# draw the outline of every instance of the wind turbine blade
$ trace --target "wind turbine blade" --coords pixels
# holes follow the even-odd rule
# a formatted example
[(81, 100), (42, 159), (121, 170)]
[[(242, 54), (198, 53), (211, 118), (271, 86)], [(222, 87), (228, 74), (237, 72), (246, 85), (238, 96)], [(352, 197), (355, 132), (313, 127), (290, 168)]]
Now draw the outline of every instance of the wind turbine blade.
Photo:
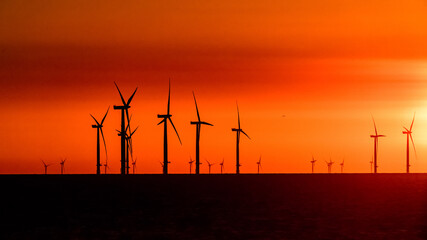
[(200, 120), (201, 122), (199, 113), (197, 103), (194, 92), (193, 90), (193, 96), (195, 103), (197, 114), (198, 120), (200, 123)]
[(250, 139), (252, 139), (242, 130), (241, 132)]
[(168, 116), (170, 112), (170, 87), (171, 89), (170, 78), (169, 80), (169, 86), (168, 99), (167, 114)]
[[(108, 159), (107, 150), (106, 144), (102, 128), (100, 128), (101, 135), (103, 140), (105, 150), (106, 158), (107, 159)], [(64, 161), (65, 163), (65, 160)]]
[(402, 127), (408, 132), (409, 132), (411, 131), (406, 128), (407, 127)]
[(126, 105), (129, 105), (131, 102), (134, 96), (137, 91), (138, 87), (137, 87), (131, 96), (128, 100), (128, 101)]
[(159, 125), (164, 122), (165, 122), (165, 119), (161, 120), (157, 125)]
[(375, 135), (378, 135), (375, 121), (372, 115), (372, 119), (374, 124), (375, 131)]
[(169, 120), (171, 124), (175, 131), (181, 145), (182, 145), (182, 143), (176, 128), (175, 127), (170, 117)]
[(130, 123), (131, 119), (129, 115), (128, 108), (126, 108), (126, 116), (128, 121), (128, 125), (125, 131), (127, 131), (128, 128), (129, 130), (129, 134), (131, 131)]
[(136, 131), (139, 127), (138, 125), (135, 130), (134, 128), (134, 130), (130, 135), (129, 137), (133, 137), (132, 136)]
[(413, 147), (415, 155), (417, 155), (414, 143), (412, 136), (412, 134), (409, 134)]
[(126, 105), (126, 103), (122, 95), (120, 90), (119, 89), (119, 88), (115, 82), (114, 83), (120, 95), (123, 105)]
[(410, 132), (411, 131), (413, 126), (415, 117), (415, 112), (413, 118), (410, 128)]
[(90, 114), (90, 116), (94, 119), (98, 126), (99, 125), (100, 125), (98, 121), (94, 118), (94, 116)]
[(239, 108), (237, 102), (236, 102), (238, 117), (238, 129), (240, 129), (240, 121)]
[(103, 118), (101, 122), (101, 126), (102, 125), (109, 111), (109, 106), (107, 110), (107, 111)]

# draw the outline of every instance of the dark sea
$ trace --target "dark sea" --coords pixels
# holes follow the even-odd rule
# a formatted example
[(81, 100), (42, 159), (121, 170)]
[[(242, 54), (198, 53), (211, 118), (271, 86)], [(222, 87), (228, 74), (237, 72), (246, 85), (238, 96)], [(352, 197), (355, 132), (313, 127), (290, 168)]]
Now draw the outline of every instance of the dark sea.
[(0, 224), (0, 239), (427, 239), (427, 174), (294, 174), (188, 175), (99, 175), (0, 175), (0, 216), (2, 220)]

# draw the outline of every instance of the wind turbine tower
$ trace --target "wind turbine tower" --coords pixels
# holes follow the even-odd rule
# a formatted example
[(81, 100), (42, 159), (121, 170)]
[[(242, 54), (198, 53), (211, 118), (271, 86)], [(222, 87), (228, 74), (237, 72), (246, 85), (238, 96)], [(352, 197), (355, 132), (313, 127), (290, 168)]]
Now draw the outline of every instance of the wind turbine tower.
[(100, 174), (101, 172), (100, 167), (101, 169), (100, 156), (100, 133), (101, 133), (104, 145), (106, 156), (107, 159), (107, 150), (104, 136), (102, 128), (103, 128), (103, 124), (108, 113), (109, 109), (109, 106), (104, 116), (100, 124), (96, 119), (95, 119), (93, 115), (90, 115), (94, 120), (96, 124), (92, 125), (92, 128), (96, 128), (97, 130), (97, 160), (96, 164), (97, 168), (96, 170), (96, 174)]
[(375, 132), (375, 135), (370, 135), (371, 138), (374, 138), (374, 173), (377, 173), (377, 167), (378, 169), (377, 161), (378, 145), (378, 138), (381, 137), (385, 137), (385, 135), (380, 135), (378, 134), (375, 122), (376, 121), (372, 118), (373, 120)]
[(414, 142), (412, 136), (412, 129), (414, 122), (415, 117), (415, 113), (414, 112), (414, 116), (410, 127), (409, 130), (405, 127), (403, 128), (406, 130), (401, 133), (408, 135), (407, 136), (406, 153), (406, 172), (409, 173), (410, 173), (410, 159), (409, 161), (410, 153), (409, 154), (410, 145), (409, 140), (411, 140), (414, 150), (415, 155), (416, 153)]

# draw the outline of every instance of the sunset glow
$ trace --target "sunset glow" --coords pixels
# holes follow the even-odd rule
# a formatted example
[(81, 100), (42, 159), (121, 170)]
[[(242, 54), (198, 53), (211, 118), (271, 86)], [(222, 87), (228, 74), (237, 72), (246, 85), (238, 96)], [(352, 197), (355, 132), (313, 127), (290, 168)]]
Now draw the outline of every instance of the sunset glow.
[[(312, 156), (319, 160), (314, 172), (327, 173), (326, 160), (336, 161), (331, 172), (339, 173), (339, 162), (345, 159), (345, 172), (369, 173), (373, 150), (373, 116), (380, 133), (387, 136), (379, 141), (379, 172), (405, 172), (406, 136), (401, 132), (411, 124), (412, 118), (416, 112), (413, 134), (417, 155), (411, 152), (411, 172), (427, 172), (427, 34), (426, 1), (355, 1), (265, 1), (254, 3), (243, 1), (213, 1), (202, 5), (197, 1), (129, 1), (125, 3), (117, 1), (33, 1), (0, 1), (0, 101), (2, 108), (0, 123), (0, 174), (43, 173), (41, 159), (54, 165), (49, 168), (49, 173), (60, 173), (60, 158), (67, 158), (65, 173), (95, 173), (96, 143), (96, 130), (91, 128), (93, 121), (89, 114), (101, 119), (109, 105), (111, 109), (103, 125), (108, 150), (109, 172), (120, 173), (120, 139), (116, 131), (120, 126), (120, 113), (111, 107), (122, 103), (113, 82), (118, 84), (126, 98), (138, 87), (130, 109), (133, 127), (140, 126), (133, 138), (134, 157), (138, 158), (138, 173), (161, 173), (160, 161), (163, 157), (163, 129), (156, 115), (166, 113), (169, 78), (171, 82), (171, 115), (182, 140), (182, 147), (173, 132), (169, 130), (169, 145), (170, 173), (189, 173), (189, 157), (195, 158), (195, 127), (189, 123), (197, 119), (192, 92), (196, 95), (201, 118), (215, 127), (202, 127), (200, 144), (201, 174), (209, 171), (205, 160), (216, 163), (212, 168), (212, 173), (219, 173), (221, 160), (225, 159), (225, 173), (235, 172), (235, 133), (230, 129), (237, 126), (236, 101), (239, 106), (242, 127), (252, 139), (240, 138), (241, 173), (256, 173), (258, 160), (262, 154), (264, 173), (310, 173)], [(102, 151), (101, 162), (106, 162)]]

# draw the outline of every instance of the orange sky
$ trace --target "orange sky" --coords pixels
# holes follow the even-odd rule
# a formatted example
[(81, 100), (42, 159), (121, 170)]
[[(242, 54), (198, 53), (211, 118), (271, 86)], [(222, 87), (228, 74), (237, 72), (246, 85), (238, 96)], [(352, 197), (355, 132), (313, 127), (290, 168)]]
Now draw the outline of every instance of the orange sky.
[[(226, 172), (234, 172), (235, 136), (231, 129), (237, 125), (235, 101), (239, 102), (243, 128), (253, 140), (242, 138), (241, 147), (242, 173), (255, 172), (257, 159), (262, 155), (264, 172), (309, 172), (312, 154), (320, 160), (315, 171), (326, 172), (325, 160), (346, 161), (345, 172), (369, 172), (373, 147), (371, 114), (375, 117), (380, 133), (388, 136), (379, 142), (379, 172), (405, 172), (405, 137), (402, 126), (409, 126), (413, 113), (417, 112), (413, 135), (417, 150), (417, 158), (411, 157), (412, 172), (427, 172), (427, 120), (427, 34), (426, 1), (371, 1), (365, 4), (358, 1), (303, 1), (214, 1), (203, 4), (199, 1), (158, 1), (154, 3), (105, 1), (36, 1), (0, 1), (0, 101), (3, 113), (0, 122), (0, 173), (43, 173), (40, 159), (56, 164), (48, 169), (50, 173), (59, 173), (59, 158), (67, 156), (66, 173), (95, 173), (96, 132), (91, 126), (90, 113), (101, 119), (107, 107), (121, 102), (112, 82), (117, 82), (127, 97), (137, 85), (138, 91), (132, 104), (133, 125), (141, 125), (133, 140), (139, 173), (161, 173), (163, 127), (157, 126), (157, 114), (166, 112), (168, 77), (172, 81), (171, 112), (183, 142), (181, 147), (171, 131), (169, 139), (170, 172), (175, 173), (188, 172), (188, 161), (195, 151), (195, 128), (188, 122), (197, 119), (191, 92), (195, 91), (202, 119), (216, 126), (202, 128), (201, 143), (201, 159), (218, 162), (225, 158)], [(120, 141), (114, 130), (119, 128), (120, 113), (112, 110), (104, 124), (111, 172), (119, 173)], [(200, 172), (208, 172), (205, 163)], [(212, 172), (220, 171), (216, 164)], [(333, 171), (340, 171), (337, 163)]]

